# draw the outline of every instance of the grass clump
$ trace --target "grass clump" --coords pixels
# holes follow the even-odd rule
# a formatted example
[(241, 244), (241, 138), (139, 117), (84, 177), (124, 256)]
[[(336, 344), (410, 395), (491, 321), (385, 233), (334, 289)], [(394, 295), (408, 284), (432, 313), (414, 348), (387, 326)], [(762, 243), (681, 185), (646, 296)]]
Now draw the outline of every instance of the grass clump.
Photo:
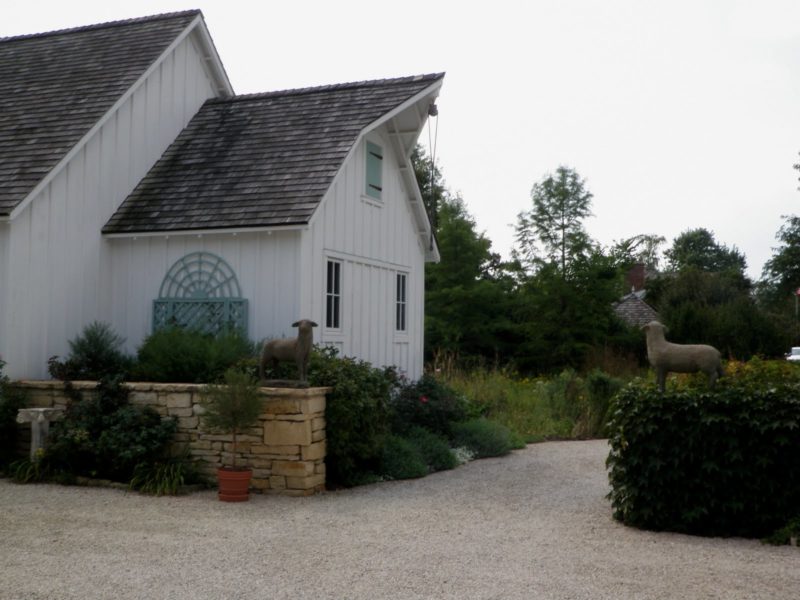
[(511, 450), (524, 447), (524, 442), (509, 429), (502, 424), (482, 418), (478, 418), (456, 425), (455, 430), (455, 445), (466, 447), (474, 453), (475, 458), (482, 458), (500, 456), (508, 454)]
[(406, 439), (416, 447), (428, 468), (432, 472), (452, 469), (458, 466), (458, 461), (455, 455), (450, 448), (447, 440), (425, 429), (418, 427), (413, 427), (406, 436)]
[(381, 473), (386, 479), (397, 480), (423, 477), (429, 473), (429, 469), (418, 447), (410, 440), (394, 435), (390, 435), (385, 440), (381, 457)]

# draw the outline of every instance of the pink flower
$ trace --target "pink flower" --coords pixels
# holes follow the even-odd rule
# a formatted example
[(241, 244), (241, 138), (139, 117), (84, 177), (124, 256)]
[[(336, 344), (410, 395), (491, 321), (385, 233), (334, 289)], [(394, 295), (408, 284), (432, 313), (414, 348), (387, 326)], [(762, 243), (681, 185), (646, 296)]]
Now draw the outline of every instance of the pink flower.
[(421, 396), (420, 395), (419, 401), (424, 404), (428, 403), (428, 399), (427, 396), (423, 396), (425, 395)]

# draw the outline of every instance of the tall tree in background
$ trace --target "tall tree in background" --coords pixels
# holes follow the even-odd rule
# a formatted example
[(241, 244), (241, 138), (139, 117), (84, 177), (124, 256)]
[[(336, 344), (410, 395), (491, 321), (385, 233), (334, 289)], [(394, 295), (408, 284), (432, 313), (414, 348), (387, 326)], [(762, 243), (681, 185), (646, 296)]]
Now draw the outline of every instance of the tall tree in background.
[(441, 173), (438, 168), (431, 169), (431, 161), (419, 147), (411, 157), (422, 193), (428, 195), (429, 214), (435, 215), (436, 237), (440, 255), (440, 263), (426, 263), (425, 280), (425, 332), (426, 354), (429, 360), (435, 354), (443, 352), (467, 362), (500, 360), (507, 361), (511, 343), (509, 337), (514, 329), (510, 320), (510, 305), (514, 284), (498, 255), (491, 252), (491, 241), (482, 233), (478, 232), (476, 224), (460, 197), (452, 195), (444, 185)]
[(786, 339), (777, 323), (766, 314), (755, 300), (753, 282), (745, 275), (746, 259), (736, 248), (717, 242), (711, 232), (703, 228), (686, 230), (675, 238), (671, 247), (665, 252), (671, 271), (650, 283), (647, 299), (654, 303), (662, 319), (670, 327), (670, 340), (680, 343), (709, 343), (720, 349), (725, 356), (746, 360), (755, 354), (773, 356), (781, 353)]
[(711, 232), (704, 228), (688, 229), (675, 238), (672, 245), (665, 253), (669, 268), (678, 271), (691, 267), (707, 272), (717, 272), (730, 271), (739, 272), (743, 277), (746, 267), (746, 260), (743, 254), (734, 246), (730, 248), (723, 244), (718, 243)]
[(531, 194), (533, 207), (517, 216), (515, 254), (526, 269), (516, 298), (515, 319), (524, 338), (518, 347), (517, 364), (523, 371), (542, 371), (559, 369), (567, 366), (582, 367), (590, 348), (604, 343), (615, 322), (611, 304), (618, 299), (620, 288), (620, 271), (615, 257), (606, 255), (585, 231), (582, 221), (591, 214), (592, 194), (587, 190), (585, 182), (576, 171), (562, 166), (533, 186)]
[(797, 291), (800, 286), (800, 217), (793, 215), (783, 215), (784, 222), (775, 236), (780, 241), (780, 245), (773, 249), (773, 255), (765, 264), (758, 287), (758, 297), (763, 310), (768, 312), (772, 321), (779, 324), (783, 331), (792, 332), (785, 346), (800, 344), (800, 320), (798, 316), (798, 300)]
[(793, 215), (784, 215), (780, 218), (786, 220), (775, 236), (780, 241), (780, 245), (773, 249), (773, 256), (766, 262), (763, 270), (762, 281), (772, 287), (772, 291), (778, 298), (788, 298), (800, 287), (800, 217)]
[(560, 276), (565, 279), (573, 262), (586, 255), (590, 247), (590, 241), (583, 227), (583, 219), (591, 215), (591, 203), (592, 195), (585, 187), (585, 182), (576, 171), (564, 166), (559, 166), (554, 174), (549, 174), (533, 186), (531, 193), (533, 205), (531, 210), (519, 213), (515, 231), (515, 256), (529, 270), (533, 270), (547, 261), (557, 265)]
[(638, 263), (644, 264), (647, 271), (654, 273), (658, 271), (661, 265), (660, 254), (660, 249), (666, 242), (666, 238), (656, 234), (638, 234), (638, 235), (615, 242), (611, 249), (611, 255), (616, 258), (621, 265), (625, 267)]

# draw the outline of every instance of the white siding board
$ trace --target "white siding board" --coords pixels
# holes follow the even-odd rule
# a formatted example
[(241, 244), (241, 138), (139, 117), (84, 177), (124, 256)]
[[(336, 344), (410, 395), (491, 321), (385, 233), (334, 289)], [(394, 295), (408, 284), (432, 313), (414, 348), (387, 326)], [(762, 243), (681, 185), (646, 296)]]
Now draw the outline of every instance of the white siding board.
[[(53, 354), (66, 355), (69, 341), (93, 320), (110, 320), (122, 336), (131, 337), (122, 323), (138, 326), (150, 308), (139, 306), (148, 291), (137, 288), (124, 272), (115, 271), (110, 254), (110, 243), (102, 239), (100, 229), (206, 99), (215, 94), (204, 72), (203, 61), (187, 38), (173, 52), (180, 58), (168, 57), (95, 133), (52, 180), (5, 229), (1, 263), (5, 263), (0, 285), (3, 289), (0, 329), (9, 364), (8, 373), (15, 377), (42, 377), (46, 375), (46, 360)], [(191, 71), (191, 88), (174, 84), (185, 80), (185, 71)], [(134, 263), (141, 258), (131, 252), (130, 257)], [(117, 302), (120, 297), (126, 298), (121, 305)]]
[[(398, 161), (386, 139), (374, 133), (366, 137), (384, 149), (382, 201), (369, 200), (364, 194), (366, 144), (362, 142), (323, 199), (314, 217), (309, 235), (304, 237), (304, 246), (310, 255), (313, 275), (306, 283), (313, 299), (308, 304), (315, 309), (311, 318), (324, 320), (325, 278), (325, 263), (330, 258), (342, 261), (342, 332), (330, 332), (323, 327), (321, 338), (323, 343), (340, 347), (345, 354), (368, 360), (377, 366), (396, 366), (415, 379), (422, 374), (423, 328), (421, 307), (423, 300), (424, 255), (397, 165)], [(398, 270), (408, 274), (408, 334), (397, 334), (394, 329), (395, 274)]]
[(299, 282), (296, 274), (299, 270), (299, 244), (297, 232), (283, 232), (270, 235), (266, 233), (240, 234), (208, 234), (201, 236), (147, 237), (136, 239), (118, 239), (111, 241), (113, 272), (126, 274), (125, 284), (114, 288), (114, 326), (126, 336), (128, 350), (134, 350), (152, 330), (152, 303), (158, 296), (163, 279), (170, 267), (178, 260), (189, 253), (201, 251), (212, 253), (224, 259), (234, 271), (242, 291), (242, 296), (248, 300), (248, 336), (257, 341), (269, 337), (287, 337), (295, 334), (290, 325), (301, 316), (297, 315)]
[(10, 299), (9, 298), (9, 273), (8, 269), (10, 241), (10, 229), (8, 223), (0, 223), (0, 359), (4, 359), (8, 354), (7, 344), (9, 336), (8, 331), (9, 325), (8, 320)]

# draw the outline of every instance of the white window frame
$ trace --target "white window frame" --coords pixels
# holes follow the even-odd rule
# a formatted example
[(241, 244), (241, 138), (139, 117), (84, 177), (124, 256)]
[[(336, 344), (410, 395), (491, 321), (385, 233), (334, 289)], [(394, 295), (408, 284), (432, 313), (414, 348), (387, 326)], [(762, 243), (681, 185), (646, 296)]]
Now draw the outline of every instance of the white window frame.
[(408, 334), (408, 273), (397, 271), (395, 274), (395, 312), (394, 310), (395, 318), (395, 332), (399, 334)]
[(325, 329), (339, 331), (342, 327), (342, 279), (343, 265), (342, 261), (328, 258), (326, 262), (325, 301)]

